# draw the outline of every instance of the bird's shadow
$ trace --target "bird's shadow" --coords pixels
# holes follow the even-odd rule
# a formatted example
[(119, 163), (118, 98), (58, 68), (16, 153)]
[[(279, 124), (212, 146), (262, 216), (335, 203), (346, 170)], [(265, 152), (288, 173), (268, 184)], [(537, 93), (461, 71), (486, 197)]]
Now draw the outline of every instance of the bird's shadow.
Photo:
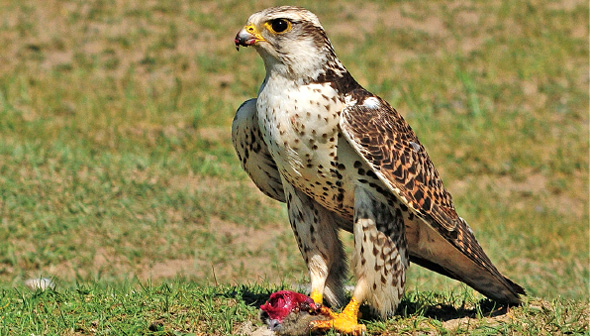
[[(486, 317), (493, 317), (503, 315), (508, 312), (508, 305), (502, 305), (490, 299), (483, 299), (473, 304), (466, 305), (465, 303), (458, 305), (443, 303), (435, 303), (432, 298), (417, 298), (403, 298), (396, 310), (396, 315), (403, 317), (422, 316), (438, 320), (442, 322), (467, 317), (471, 318)], [(252, 287), (241, 285), (243, 286), (233, 287), (221, 295), (243, 301), (247, 305), (258, 308), (268, 300), (271, 294), (279, 290), (279, 288), (266, 288), (257, 286)], [(367, 306), (363, 305), (360, 310), (363, 321), (374, 321), (382, 319)], [(441, 301), (445, 301), (441, 297)]]
[[(508, 305), (503, 305), (489, 299), (483, 299), (473, 304), (466, 305), (465, 303), (458, 306), (442, 303), (433, 303), (428, 300), (428, 302), (403, 299), (397, 308), (396, 314), (403, 317), (422, 316), (438, 320), (443, 322), (455, 319), (465, 318), (492, 317), (503, 315), (508, 312)], [(367, 317), (370, 319), (377, 319), (379, 318), (368, 309), (369, 313)]]

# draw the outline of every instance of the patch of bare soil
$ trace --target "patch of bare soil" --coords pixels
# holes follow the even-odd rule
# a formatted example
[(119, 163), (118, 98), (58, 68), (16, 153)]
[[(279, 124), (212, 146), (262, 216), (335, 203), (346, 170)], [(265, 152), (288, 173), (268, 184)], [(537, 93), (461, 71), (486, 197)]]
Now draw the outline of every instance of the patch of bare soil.
[[(578, 199), (566, 194), (553, 194), (550, 189), (548, 178), (540, 173), (534, 172), (524, 173), (524, 179), (515, 179), (510, 176), (479, 176), (459, 181), (450, 181), (449, 185), (451, 190), (458, 195), (466, 190), (467, 186), (471, 184), (478, 185), (483, 191), (490, 188), (502, 198), (512, 200), (511, 206), (516, 209), (525, 209), (533, 206), (535, 211), (541, 211), (545, 206), (560, 213), (574, 214), (581, 218), (585, 212), (585, 201), (582, 199)], [(541, 200), (536, 204), (532, 205), (530, 200), (532, 196), (540, 196)]]
[[(377, 3), (365, 3), (360, 7), (355, 3), (342, 4), (343, 9), (338, 16), (340, 20), (325, 25), (329, 35), (349, 36), (354, 41), (364, 40), (366, 36), (377, 34), (383, 29), (390, 31), (401, 30), (411, 30), (423, 32), (429, 36), (444, 41), (444, 48), (440, 50), (460, 50), (467, 53), (478, 49), (485, 41), (487, 35), (478, 33), (484, 31), (483, 26), (490, 24), (487, 19), (462, 2), (447, 2), (429, 5), (430, 13), (423, 12), (420, 7), (409, 3), (381, 8)], [(453, 22), (465, 28), (463, 34), (457, 36), (448, 26), (439, 12), (450, 10)], [(396, 48), (394, 61), (402, 63), (416, 56), (416, 53), (412, 50), (400, 48)]]
[[(249, 278), (256, 281), (258, 277), (264, 277), (268, 280), (281, 280), (277, 279), (268, 279), (269, 275), (275, 274), (279, 277), (281, 272), (277, 272), (265, 251), (271, 247), (276, 246), (276, 241), (283, 235), (285, 230), (290, 230), (286, 224), (283, 229), (255, 228), (224, 220), (217, 217), (210, 217), (208, 227), (212, 228), (209, 234), (213, 236), (231, 251), (223, 261), (217, 262), (196, 257), (167, 260), (155, 263), (148, 260), (141, 261), (141, 267), (135, 267), (139, 279), (150, 279), (155, 280), (175, 277), (179, 275), (191, 277), (206, 278), (223, 283), (241, 282), (237, 279)], [(295, 248), (292, 253), (297, 253)]]
[(173, 259), (146, 265), (138, 275), (139, 279), (160, 279), (173, 278), (179, 275), (196, 274), (200, 274), (205, 273), (204, 268), (208, 267), (205, 261), (194, 258), (188, 258), (186, 259)]
[(575, 9), (576, 7), (584, 5), (584, 1), (576, 0), (561, 0), (563, 1), (559, 1), (551, 2), (548, 6), (549, 8), (553, 10), (558, 10), (571, 11)]
[[(436, 17), (430, 17), (426, 19), (415, 19), (403, 13), (411, 10), (411, 6), (407, 6), (403, 5), (385, 9), (385, 10), (375, 3), (364, 3), (362, 7), (355, 3), (347, 3), (342, 5), (344, 7), (339, 16), (341, 19), (339, 23), (331, 24), (329, 30), (334, 33), (359, 37), (359, 32), (366, 34), (374, 34), (378, 28), (406, 28), (419, 30), (434, 35), (442, 35), (447, 34), (444, 24), (440, 18)], [(367, 24), (369, 22), (373, 24)]]
[(442, 322), (442, 326), (448, 330), (453, 331), (458, 329), (465, 330), (471, 330), (477, 325), (482, 323), (482, 321), (485, 321), (485, 324), (492, 326), (498, 324), (502, 322), (508, 322), (511, 318), (508, 313), (503, 315), (492, 317), (477, 318), (469, 317), (464, 317), (450, 320)]

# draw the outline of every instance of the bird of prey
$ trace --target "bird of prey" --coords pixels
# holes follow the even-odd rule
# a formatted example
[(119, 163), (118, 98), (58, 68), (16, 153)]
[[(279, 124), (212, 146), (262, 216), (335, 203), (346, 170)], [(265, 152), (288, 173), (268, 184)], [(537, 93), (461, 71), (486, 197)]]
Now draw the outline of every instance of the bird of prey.
[(250, 16), (246, 24), (235, 37), (236, 47), (252, 45), (264, 61), (266, 75), (256, 98), (248, 100), (238, 108), (232, 127), (232, 140), (243, 168), (261, 191), (276, 200), (287, 203), (289, 220), (310, 275), (312, 300), (321, 305), (324, 299), (334, 307), (343, 303), (343, 283), (347, 270), (343, 248), (337, 232), (342, 229), (353, 233), (354, 243), (352, 267), (357, 281), (351, 299), (340, 314), (333, 313), (333, 319), (310, 322), (313, 330), (336, 329), (343, 333), (361, 335), (365, 327), (357, 321), (358, 307), (365, 302), (384, 318), (393, 313), (403, 294), (406, 274), (410, 261), (465, 283), (492, 299), (511, 304), (520, 304), (524, 289), (499, 273), (479, 244), (466, 221), (457, 214), (453, 202), (429, 156), (412, 129), (399, 113), (384, 100), (363, 88), (351, 75), (337, 57), (333, 47), (317, 17), (309, 11), (299, 7), (284, 6), (265, 9)]

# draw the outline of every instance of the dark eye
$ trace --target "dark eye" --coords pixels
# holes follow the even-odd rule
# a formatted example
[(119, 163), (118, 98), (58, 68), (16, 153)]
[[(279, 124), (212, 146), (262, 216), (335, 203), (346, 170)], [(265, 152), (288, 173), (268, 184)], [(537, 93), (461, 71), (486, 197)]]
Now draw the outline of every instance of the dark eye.
[(284, 19), (275, 19), (270, 22), (270, 25), (272, 29), (275, 33), (282, 33), (286, 31), (290, 26), (291, 25), (290, 22)]

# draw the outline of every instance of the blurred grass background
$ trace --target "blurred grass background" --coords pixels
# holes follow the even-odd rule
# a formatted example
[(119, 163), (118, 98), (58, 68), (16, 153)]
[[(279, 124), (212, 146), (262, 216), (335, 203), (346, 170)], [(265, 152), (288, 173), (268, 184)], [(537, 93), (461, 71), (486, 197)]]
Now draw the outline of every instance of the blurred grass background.
[[(241, 169), (230, 142), (230, 124), (236, 109), (244, 100), (255, 96), (264, 75), (263, 63), (251, 48), (236, 54), (232, 39), (253, 12), (284, 1), (212, 1), (50, 0), (41, 2), (0, 0), (0, 280), (5, 288), (22, 285), (24, 278), (50, 276), (63, 288), (87, 281), (113, 283), (134, 279), (158, 283), (177, 277), (200, 284), (305, 282), (307, 275), (289, 226), (284, 208), (258, 192)], [(589, 256), (588, 177), (588, 3), (583, 1), (365, 1), (361, 7), (354, 1), (322, 2), (298, 1), (319, 16), (344, 64), (362, 85), (389, 101), (409, 121), (432, 157), (454, 199), (460, 215), (470, 223), (481, 244), (501, 271), (537, 297), (588, 301)], [(461, 291), (463, 286), (415, 266), (409, 271), (408, 290)]]

